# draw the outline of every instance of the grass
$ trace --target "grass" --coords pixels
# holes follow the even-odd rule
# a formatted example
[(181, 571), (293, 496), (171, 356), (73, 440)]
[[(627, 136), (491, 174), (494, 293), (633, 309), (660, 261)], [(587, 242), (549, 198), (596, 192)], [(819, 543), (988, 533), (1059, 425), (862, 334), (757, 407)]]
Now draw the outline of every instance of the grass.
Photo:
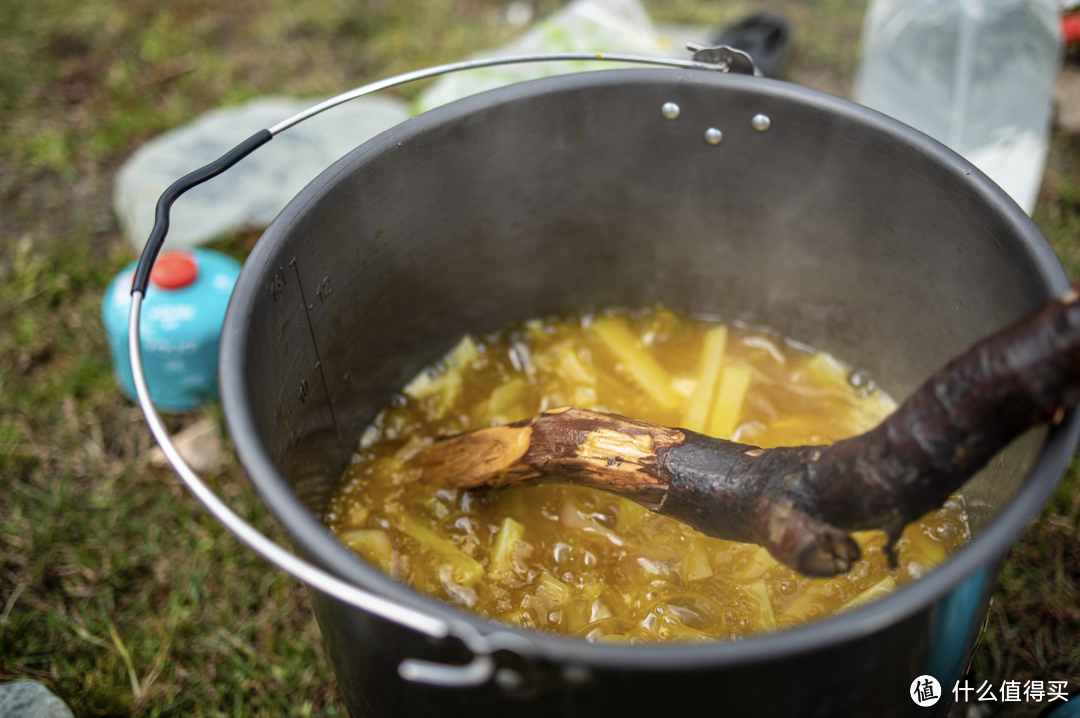
[[(987, 679), (1000, 687), (1002, 680), (1069, 680), (1073, 688), (1080, 687), (1080, 588), (1080, 460), (1075, 459), (1044, 511), (1014, 546), (1002, 573), (983, 637), (975, 653), (970, 670), (972, 685)], [(1053, 138), (1044, 182), (1033, 219), (1055, 249), (1071, 279), (1080, 281), (1080, 139), (1059, 133)], [(1038, 712), (1021, 706), (1012, 706), (994, 715), (1034, 715)]]
[[(134, 257), (116, 229), (110, 206), (111, 179), (119, 165), (140, 143), (211, 108), (267, 94), (323, 95), (401, 71), (459, 58), (512, 37), (515, 30), (502, 22), (504, 5), (493, 0), (375, 1), (238, 0), (225, 4), (201, 0), (99, 2), (7, 0), (0, 4), (0, 508), (0, 681), (26, 677), (45, 682), (81, 715), (339, 715), (343, 708), (303, 588), (238, 544), (198, 506), (171, 472), (149, 466), (150, 437), (138, 410), (120, 398), (114, 386), (100, 316), (100, 298), (110, 278)], [(1080, 592), (1080, 472), (1075, 465), (1047, 509), (1018, 543), (1002, 577), (986, 634), (972, 664), (974, 677), (1080, 681), (1080, 618), (1074, 599)], [(758, 7), (784, 12), (799, 33), (790, 61), (789, 79), (840, 94), (849, 93), (863, 8), (859, 0), (782, 0), (714, 6), (689, 0), (650, 4), (657, 20), (719, 25)], [(1036, 219), (1074, 277), (1080, 277), (1080, 141), (1057, 137)], [(245, 518), (281, 542), (286, 540), (233, 463), (211, 479), (219, 492)], [(248, 233), (215, 244), (242, 258), (256, 237)], [(170, 417), (174, 429), (199, 417)], [(544, 0), (540, 13), (559, 5)]]

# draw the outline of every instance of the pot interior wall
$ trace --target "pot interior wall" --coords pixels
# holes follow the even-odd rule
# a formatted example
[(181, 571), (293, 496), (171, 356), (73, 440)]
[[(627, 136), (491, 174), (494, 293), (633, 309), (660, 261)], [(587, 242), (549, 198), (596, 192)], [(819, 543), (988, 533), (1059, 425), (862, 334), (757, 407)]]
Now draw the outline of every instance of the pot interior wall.
[[(1063, 289), (1066, 280), (1050, 249), (1007, 197), (965, 162), (917, 133), (838, 99), (767, 80), (671, 69), (591, 73), (505, 88), (421, 115), (355, 150), (302, 192), (267, 232), (246, 265), (225, 331), (242, 334), (238, 361), (257, 440), (289, 488), (314, 515), (321, 513), (364, 426), (410, 377), (467, 333), (483, 333), (515, 320), (582, 306), (642, 306), (659, 302), (675, 309), (758, 325), (833, 353), (867, 372), (899, 400), (965, 345), (1018, 317)], [(1042, 435), (1031, 435), (1013, 445), (966, 489), (978, 531), (1017, 490), (1042, 445)], [(678, 120), (664, 120), (659, 107), (672, 100), (682, 108)], [(771, 118), (771, 130), (755, 131), (750, 119), (762, 112)], [(709, 126), (723, 131), (723, 143), (710, 146), (702, 137)]]

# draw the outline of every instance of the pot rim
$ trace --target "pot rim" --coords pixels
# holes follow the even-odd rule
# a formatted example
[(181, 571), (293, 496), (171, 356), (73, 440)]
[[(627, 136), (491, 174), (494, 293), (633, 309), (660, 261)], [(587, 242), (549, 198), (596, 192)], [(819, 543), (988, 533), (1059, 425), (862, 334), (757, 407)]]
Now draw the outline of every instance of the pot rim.
[(253, 314), (255, 297), (264, 287), (263, 272), (271, 268), (273, 243), (337, 175), (370, 157), (394, 150), (435, 124), (452, 122), (498, 105), (542, 94), (619, 83), (687, 82), (739, 89), (796, 103), (858, 123), (938, 162), (960, 181), (969, 182), (989, 207), (1004, 217), (1028, 251), (1036, 273), (1042, 277), (1049, 297), (1065, 292), (1071, 285), (1053, 249), (1027, 216), (1008, 195), (969, 162), (926, 135), (880, 113), (835, 96), (777, 80), (697, 70), (613, 69), (543, 78), (480, 93), (418, 115), (364, 143), (322, 173), (289, 203), (265, 232), (245, 264), (231, 298), (221, 340), (220, 382), (222, 406), (235, 450), (257, 493), (284, 527), (298, 552), (331, 574), (385, 597), (449, 621), (465, 621), (484, 633), (508, 631), (528, 640), (517, 651), (520, 655), (606, 667), (661, 671), (749, 664), (793, 656), (862, 638), (906, 619), (934, 603), (981, 568), (995, 564), (1045, 505), (1066, 469), (1080, 433), (1080, 412), (1071, 412), (1061, 424), (1050, 429), (1040, 455), (1016, 495), (974, 539), (927, 576), (902, 587), (886, 597), (850, 613), (743, 640), (692, 644), (660, 644), (628, 648), (518, 629), (481, 618), (402, 585), (360, 559), (336, 539), (298, 499), (273, 462), (258, 435), (242, 360), (248, 353), (246, 330)]

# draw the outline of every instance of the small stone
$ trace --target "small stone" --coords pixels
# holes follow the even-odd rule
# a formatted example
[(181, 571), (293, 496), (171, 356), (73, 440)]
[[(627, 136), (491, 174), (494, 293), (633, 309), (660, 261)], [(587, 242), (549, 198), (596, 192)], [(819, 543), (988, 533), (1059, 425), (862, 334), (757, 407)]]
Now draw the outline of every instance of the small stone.
[(0, 718), (75, 718), (69, 707), (43, 684), (32, 680), (17, 680), (0, 685)]
[[(214, 421), (208, 418), (204, 418), (171, 437), (178, 452), (196, 474), (214, 474), (221, 469), (228, 457)], [(168, 466), (168, 461), (162, 449), (155, 446), (150, 453), (149, 460), (152, 465), (162, 467)], [(0, 718), (4, 715), (0, 713)]]
[(1057, 106), (1056, 125), (1062, 132), (1073, 135), (1080, 135), (1080, 67), (1067, 63), (1058, 76), (1055, 87), (1055, 99)]

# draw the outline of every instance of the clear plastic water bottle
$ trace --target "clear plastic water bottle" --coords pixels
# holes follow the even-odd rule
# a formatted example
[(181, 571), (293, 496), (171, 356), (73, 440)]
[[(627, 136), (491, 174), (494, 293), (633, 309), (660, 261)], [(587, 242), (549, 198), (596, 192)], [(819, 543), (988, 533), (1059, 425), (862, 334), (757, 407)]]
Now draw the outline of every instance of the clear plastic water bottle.
[(856, 101), (889, 115), (937, 139), (966, 158), (998, 184), (1029, 214), (1035, 207), (1049, 144), (1053, 87), (1063, 54), (1057, 0), (872, 0), (865, 21), (861, 59), (855, 87)]

